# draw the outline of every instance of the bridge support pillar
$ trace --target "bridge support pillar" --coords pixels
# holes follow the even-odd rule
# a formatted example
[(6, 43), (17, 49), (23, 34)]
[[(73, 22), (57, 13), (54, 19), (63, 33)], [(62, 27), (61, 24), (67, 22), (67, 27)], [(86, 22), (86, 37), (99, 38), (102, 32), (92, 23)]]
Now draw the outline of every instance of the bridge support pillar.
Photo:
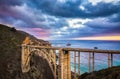
[(22, 56), (21, 60), (23, 60), (21, 62), (22, 72), (28, 72), (30, 68), (30, 63), (29, 65), (30, 57), (30, 50), (29, 52), (30, 48), (28, 46), (22, 45), (22, 53), (21, 58)]
[[(88, 58), (88, 70), (90, 74), (90, 72), (93, 72), (94, 71), (94, 63), (95, 63), (94, 61), (96, 60), (94, 60), (94, 52), (93, 53), (89, 53), (89, 58)], [(91, 64), (91, 60), (92, 60), (92, 64)], [(92, 65), (92, 68), (91, 68)], [(91, 70), (92, 69), (92, 70)]]
[(108, 67), (112, 67), (113, 65), (113, 54), (108, 54)]
[(95, 64), (94, 59), (94, 51), (92, 54), (92, 73), (94, 70), (94, 62)]
[(69, 51), (63, 51), (61, 48), (59, 51), (59, 69), (58, 76), (59, 74), (58, 79), (71, 79), (71, 68), (70, 65), (71, 67), (70, 62), (70, 55)]
[(90, 74), (91, 71), (91, 53), (89, 53), (88, 64), (88, 70)]
[(76, 50), (74, 53), (74, 79), (76, 79)]
[(80, 52), (78, 52), (78, 73), (80, 76)]

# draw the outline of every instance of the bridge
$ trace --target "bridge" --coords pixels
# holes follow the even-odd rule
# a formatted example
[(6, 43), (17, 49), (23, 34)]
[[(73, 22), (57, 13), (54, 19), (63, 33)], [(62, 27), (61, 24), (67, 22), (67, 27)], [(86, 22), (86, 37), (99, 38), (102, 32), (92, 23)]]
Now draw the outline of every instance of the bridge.
[[(28, 45), (22, 44), (22, 59), (21, 61), (22, 65), (21, 63), (22, 71), (23, 73), (28, 72), (30, 68), (30, 59), (32, 54), (34, 53), (44, 58), (48, 61), (49, 65), (50, 66), (52, 71), (54, 75), (54, 79), (71, 79), (71, 67), (70, 63), (71, 57), (70, 59), (71, 52), (74, 52), (74, 79), (77, 79), (77, 75), (80, 75), (80, 54), (81, 52), (88, 53), (89, 53), (88, 60), (89, 58), (88, 63), (88, 68), (89, 72), (90, 72), (94, 71), (95, 67), (95, 55), (93, 54), (98, 53), (108, 54), (108, 67), (112, 67), (113, 65), (113, 54), (120, 54), (120, 50), (107, 50), (91, 49), (75, 48), (67, 47), (61, 48), (63, 47), (58, 47), (44, 46), (32, 45)], [(78, 61), (78, 71), (76, 71), (76, 63), (77, 63), (76, 61)], [(56, 51), (58, 51), (58, 55), (57, 55), (56, 55)], [(76, 57), (78, 57), (77, 60), (76, 59)], [(56, 56), (57, 56), (59, 57), (57, 58)]]

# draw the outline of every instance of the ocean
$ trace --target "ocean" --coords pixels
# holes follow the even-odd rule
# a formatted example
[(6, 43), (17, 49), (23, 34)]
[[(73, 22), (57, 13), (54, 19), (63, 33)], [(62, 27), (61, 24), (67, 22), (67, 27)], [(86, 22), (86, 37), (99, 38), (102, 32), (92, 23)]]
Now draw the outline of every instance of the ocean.
[[(78, 48), (89, 48), (94, 49), (94, 47), (97, 47), (99, 49), (114, 50), (120, 50), (120, 41), (100, 41), (96, 40), (98, 41), (84, 40), (49, 40), (49, 42), (53, 45), (51, 46), (62, 47), (67, 47), (65, 46), (69, 43), (72, 45), (69, 47)], [(108, 65), (108, 59), (107, 61), (108, 57), (107, 58), (108, 54), (103, 54), (97, 53), (99, 54), (95, 54), (95, 69), (96, 71), (107, 68), (108, 67), (107, 63)], [(88, 53), (83, 53), (82, 51), (80, 58), (80, 68), (81, 74), (87, 72), (88, 72)], [(114, 54), (113, 57), (113, 66), (119, 66), (120, 64), (120, 54)], [(71, 69), (73, 72), (74, 68), (73, 57), (74, 56), (72, 52), (71, 53)], [(76, 67), (78, 71), (78, 64), (76, 64)]]

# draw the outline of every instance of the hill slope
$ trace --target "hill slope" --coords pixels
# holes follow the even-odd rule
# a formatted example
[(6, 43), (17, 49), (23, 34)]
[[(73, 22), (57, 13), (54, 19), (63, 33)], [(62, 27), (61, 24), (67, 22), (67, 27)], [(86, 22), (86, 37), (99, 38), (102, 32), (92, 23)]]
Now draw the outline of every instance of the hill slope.
[[(31, 39), (37, 43), (39, 42), (40, 43), (44, 45), (47, 44), (46, 41), (36, 39), (36, 38), (26, 33), (21, 31), (17, 31), (15, 28), (11, 28), (4, 25), (0, 24), (0, 79), (54, 79), (53, 76), (52, 72), (51, 71), (47, 61), (42, 58), (39, 57), (35, 55), (34, 56), (32, 59), (33, 62), (35, 62), (36, 67), (39, 72), (35, 74), (33, 71), (29, 71), (28, 73), (24, 73), (24, 75), (21, 71), (21, 48), (20, 46), (25, 38), (27, 37), (25, 36), (29, 36), (30, 38)], [(38, 65), (40, 66), (37, 66)]]
[(99, 71), (95, 71), (91, 73), (85, 73), (80, 76), (79, 79), (120, 79), (120, 66), (116, 67), (114, 67), (106, 69), (101, 70)]

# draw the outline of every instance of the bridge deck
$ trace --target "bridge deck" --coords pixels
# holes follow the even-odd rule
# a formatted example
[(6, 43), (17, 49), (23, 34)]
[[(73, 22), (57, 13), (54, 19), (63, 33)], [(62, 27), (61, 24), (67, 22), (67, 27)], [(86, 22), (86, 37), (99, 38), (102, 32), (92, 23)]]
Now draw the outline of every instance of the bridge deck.
[[(106, 53), (109, 54), (107, 53), (114, 54), (120, 54), (120, 50), (109, 50), (95, 49), (90, 49), (82, 48), (78, 48), (64, 47), (46, 47), (48, 46), (44, 47), (46, 46), (41, 46), (29, 45), (25, 45), (25, 46), (33, 47), (33, 48), (46, 49), (59, 50), (61, 49), (67, 51), (72, 51), (85, 52), (89, 53), (93, 52), (98, 53)], [(23, 46), (24, 46), (24, 45), (23, 45)]]

